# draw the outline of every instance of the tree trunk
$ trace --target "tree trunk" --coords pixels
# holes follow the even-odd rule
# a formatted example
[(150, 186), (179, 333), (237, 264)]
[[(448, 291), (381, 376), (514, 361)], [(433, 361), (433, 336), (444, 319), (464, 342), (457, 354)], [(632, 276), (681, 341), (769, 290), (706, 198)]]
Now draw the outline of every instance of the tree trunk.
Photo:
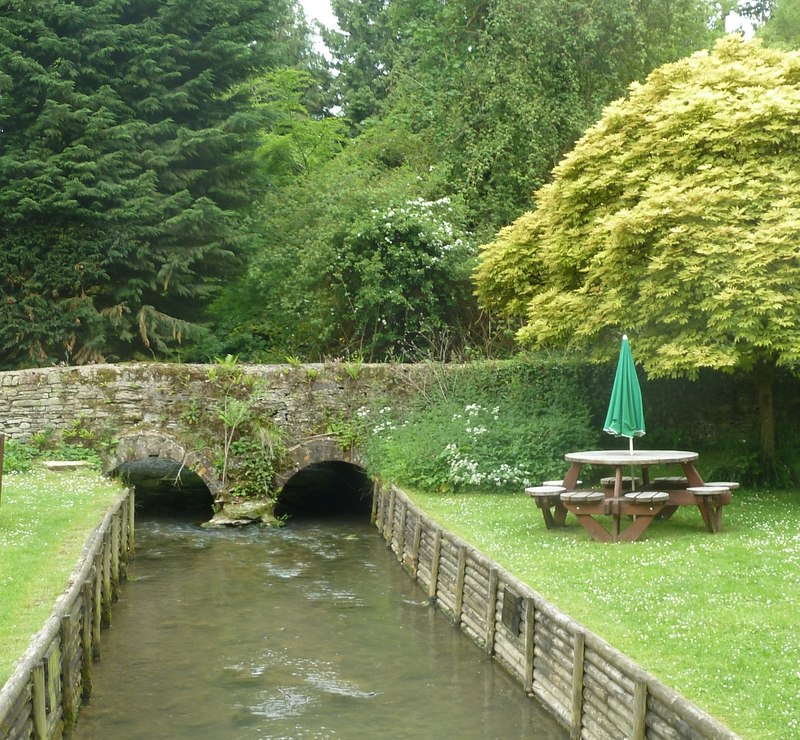
[(754, 366), (753, 374), (758, 396), (761, 427), (761, 455), (765, 473), (769, 476), (775, 471), (777, 461), (776, 456), (774, 404), (773, 399), (773, 385), (775, 370), (774, 362), (760, 361)]

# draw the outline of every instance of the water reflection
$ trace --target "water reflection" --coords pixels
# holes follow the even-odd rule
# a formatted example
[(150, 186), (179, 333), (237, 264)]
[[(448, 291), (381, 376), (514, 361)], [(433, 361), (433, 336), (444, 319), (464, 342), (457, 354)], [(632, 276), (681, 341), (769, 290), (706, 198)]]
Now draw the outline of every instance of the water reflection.
[(346, 738), (541, 738), (545, 740), (567, 737), (560, 727), (523, 693), (518, 685), (428, 604), (421, 589), (403, 572), (372, 526), (351, 522), (295, 522), (283, 529), (205, 530), (186, 523), (155, 520), (137, 524), (137, 556), (114, 612), (113, 629), (103, 632), (101, 663), (95, 666), (92, 704), (84, 709), (75, 736), (79, 740), (153, 740), (157, 738)]

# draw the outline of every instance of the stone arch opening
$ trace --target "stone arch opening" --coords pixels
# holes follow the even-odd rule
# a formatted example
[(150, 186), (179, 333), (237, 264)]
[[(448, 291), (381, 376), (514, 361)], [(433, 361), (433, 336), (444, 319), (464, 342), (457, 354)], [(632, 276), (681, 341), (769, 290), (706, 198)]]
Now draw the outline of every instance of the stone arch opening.
[(359, 465), (339, 460), (330, 460), (311, 463), (293, 474), (283, 486), (277, 498), (274, 510), (276, 516), (294, 518), (343, 517), (349, 518), (368, 519), (371, 511), (373, 484), (366, 472)]
[(210, 519), (213, 513), (213, 506), (219, 486), (212, 467), (203, 460), (201, 455), (186, 450), (177, 441), (166, 435), (155, 433), (141, 433), (121, 437), (113, 457), (107, 462), (106, 472), (109, 476), (116, 477), (135, 489), (137, 509), (143, 512), (161, 514), (184, 514)]

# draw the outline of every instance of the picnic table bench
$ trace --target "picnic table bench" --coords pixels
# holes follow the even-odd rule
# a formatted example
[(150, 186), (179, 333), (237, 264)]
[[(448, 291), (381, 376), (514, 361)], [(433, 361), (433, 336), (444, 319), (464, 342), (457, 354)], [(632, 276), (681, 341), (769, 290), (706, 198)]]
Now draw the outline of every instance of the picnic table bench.
[[(705, 483), (693, 465), (698, 456), (695, 452), (664, 450), (636, 450), (632, 451), (589, 451), (566, 454), (565, 458), (571, 465), (563, 481), (549, 481), (547, 485), (528, 487), (526, 491), (542, 511), (547, 529), (565, 525), (567, 513), (573, 513), (587, 532), (598, 541), (633, 541), (639, 538), (656, 518), (668, 518), (681, 506), (697, 506), (707, 531), (713, 533), (721, 532), (723, 507), (731, 502), (731, 491), (739, 485), (732, 482)], [(577, 490), (578, 476), (584, 464), (615, 467), (615, 476), (601, 480), (602, 490), (594, 491)], [(684, 475), (649, 479), (649, 466), (660, 464), (680, 464)], [(641, 468), (641, 478), (624, 475), (624, 470), (633, 466)], [(599, 517), (610, 517), (610, 527), (604, 526)]]

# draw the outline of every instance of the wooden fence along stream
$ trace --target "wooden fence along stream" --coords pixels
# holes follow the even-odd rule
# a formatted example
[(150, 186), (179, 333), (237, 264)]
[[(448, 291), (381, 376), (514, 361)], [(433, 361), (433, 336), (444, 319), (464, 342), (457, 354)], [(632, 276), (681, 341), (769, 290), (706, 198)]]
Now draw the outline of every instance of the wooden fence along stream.
[(638, 666), (637, 664), (552, 605), (539, 594), (459, 538), (444, 531), (417, 508), (396, 486), (387, 490), (375, 486), (372, 519), (403, 566), (426, 588), (429, 597), (467, 634), (497, 660), (570, 731), (571, 737), (592, 740), (617, 740), (621, 738), (659, 740), (711, 738), (718, 740), (739, 738), (735, 733)]
[(0, 738), (7, 740), (47, 740), (69, 734), (76, 720), (81, 705), (91, 694), (92, 663), (100, 656), (100, 626), (110, 624), (111, 604), (117, 598), (121, 581), (125, 577), (128, 558), (132, 556), (134, 545), (134, 499), (132, 491), (125, 491), (115, 502), (86, 544), (77, 569), (72, 575), (68, 589), (58, 598), (54, 610), (42, 629), (34, 638), (9, 679), (0, 691)]
[[(399, 489), (375, 487), (372, 519), (402, 564), (425, 588), (429, 597), (468, 635), (522, 683), (523, 687), (570, 730), (571, 737), (589, 740), (657, 740), (696, 739), (737, 740), (737, 735), (565, 614), (532, 589), (456, 536), (449, 534), (421, 512)], [(99, 657), (101, 625), (110, 623), (110, 614), (134, 546), (134, 492), (127, 491), (119, 497), (88, 542), (67, 591), (57, 600), (53, 613), (33, 641), (0, 693), (0, 737), (4, 740), (47, 740), (71, 733), (81, 705), (91, 694), (92, 662)]]

